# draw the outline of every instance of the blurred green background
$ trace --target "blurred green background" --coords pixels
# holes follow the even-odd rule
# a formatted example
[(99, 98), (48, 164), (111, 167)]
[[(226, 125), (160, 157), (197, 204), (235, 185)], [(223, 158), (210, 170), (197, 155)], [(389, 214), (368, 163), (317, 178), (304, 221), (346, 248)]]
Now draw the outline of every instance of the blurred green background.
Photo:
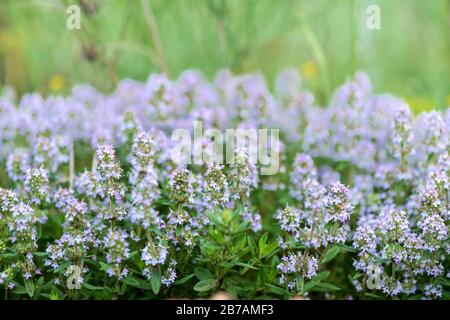
[[(271, 85), (278, 70), (287, 66), (298, 68), (303, 74), (305, 87), (311, 90), (320, 104), (326, 104), (332, 91), (358, 70), (364, 70), (370, 75), (376, 92), (390, 92), (407, 100), (415, 111), (437, 108), (446, 108), (450, 103), (450, 0), (189, 0), (0, 0), (0, 87), (7, 85), (14, 87), (20, 94), (31, 91), (38, 91), (44, 94), (67, 94), (74, 83), (90, 83), (105, 92), (111, 91), (121, 78), (145, 80), (151, 72), (166, 71), (174, 79), (186, 68), (200, 69), (210, 80), (220, 68), (229, 68), (236, 73), (262, 71)], [(66, 8), (71, 4), (78, 4), (81, 9), (81, 30), (69, 30), (66, 26)], [(366, 26), (367, 6), (377, 4), (381, 10), (381, 30), (369, 30)]]

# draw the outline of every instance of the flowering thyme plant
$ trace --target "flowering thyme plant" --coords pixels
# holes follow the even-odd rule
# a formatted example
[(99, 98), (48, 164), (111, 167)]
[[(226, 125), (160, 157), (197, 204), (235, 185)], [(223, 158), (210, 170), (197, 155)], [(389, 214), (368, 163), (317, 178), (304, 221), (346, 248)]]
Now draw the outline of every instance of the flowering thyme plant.
[[(233, 76), (228, 70), (220, 71), (213, 82), (208, 82), (199, 73), (189, 70), (173, 81), (164, 75), (152, 74), (145, 83), (123, 79), (112, 94), (105, 95), (86, 85), (76, 86), (68, 97), (43, 97), (36, 93), (24, 95), (19, 101), (0, 97), (0, 295), (6, 299), (144, 299), (208, 297), (218, 291), (225, 291), (233, 298), (342, 298), (450, 299), (450, 155), (450, 110), (414, 114), (404, 102), (388, 94), (374, 95), (368, 77), (362, 72), (336, 90), (328, 107), (315, 106), (312, 94), (301, 87), (301, 77), (294, 69), (280, 72), (273, 94), (260, 75)], [(279, 171), (273, 175), (261, 174), (262, 163), (253, 161), (251, 146), (237, 145), (226, 153), (233, 161), (224, 163), (214, 160), (201, 164), (181, 162), (170, 133), (181, 128), (191, 132), (194, 121), (200, 121), (205, 128), (220, 130), (231, 128), (252, 129), (279, 128)], [(193, 147), (210, 152), (212, 140), (205, 139)]]

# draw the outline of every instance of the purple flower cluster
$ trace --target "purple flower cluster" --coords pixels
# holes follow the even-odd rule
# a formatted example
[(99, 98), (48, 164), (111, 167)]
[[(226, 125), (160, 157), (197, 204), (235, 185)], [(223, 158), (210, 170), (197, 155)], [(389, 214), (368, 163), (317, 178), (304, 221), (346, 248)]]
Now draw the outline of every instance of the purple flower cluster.
[[(329, 184), (327, 188), (321, 185), (317, 179), (317, 170), (311, 157), (304, 154), (298, 154), (295, 159), (290, 177), (291, 183), (291, 195), (296, 202), (294, 207), (288, 207), (278, 211), (275, 217), (281, 228), (287, 235), (286, 239), (280, 239), (281, 248), (289, 253), (282, 257), (278, 268), (281, 274), (280, 283), (285, 284), (292, 290), (298, 286), (298, 275), (304, 280), (309, 279), (315, 275), (320, 261), (321, 252), (325, 252), (327, 247), (347, 241), (349, 228), (348, 222), (354, 208), (351, 202), (349, 189), (338, 181)], [(297, 251), (298, 246), (304, 246), (305, 250)]]
[[(210, 237), (227, 242), (234, 238), (219, 233), (212, 224), (218, 221), (226, 224), (236, 218), (240, 232), (258, 232), (269, 224), (272, 213), (279, 226), (280, 258), (274, 257), (280, 282), (293, 292), (306, 294), (305, 289), (325, 267), (335, 267), (334, 255), (345, 250), (353, 252), (353, 272), (351, 281), (362, 295), (371, 290), (380, 295), (400, 297), (417, 294), (424, 298), (444, 298), (450, 270), (448, 263), (450, 211), (450, 110), (425, 112), (415, 116), (403, 101), (387, 94), (374, 94), (368, 76), (361, 72), (335, 91), (327, 108), (315, 105), (313, 95), (302, 88), (302, 76), (294, 69), (286, 69), (278, 74), (273, 95), (261, 74), (234, 75), (228, 70), (221, 70), (211, 82), (195, 71), (187, 70), (175, 81), (162, 74), (153, 74), (144, 82), (123, 79), (111, 94), (102, 94), (89, 85), (76, 86), (67, 97), (43, 97), (36, 93), (24, 95), (17, 103), (7, 97), (0, 99), (0, 162), (6, 165), (0, 176), (5, 185), (0, 191), (0, 254), (8, 251), (7, 259), (0, 260), (0, 286), (8, 290), (49, 270), (55, 275), (52, 285), (63, 287), (71, 264), (82, 269), (83, 280), (100, 279), (99, 272), (92, 278), (89, 273), (98, 271), (109, 281), (132, 283), (135, 276), (142, 276), (152, 283), (168, 287), (184, 272), (203, 259), (203, 253), (218, 249), (206, 240)], [(170, 136), (175, 129), (193, 131), (193, 121), (202, 121), (203, 128), (280, 129), (280, 147), (281, 154), (279, 174), (259, 177), (259, 163), (253, 163), (248, 149), (234, 149), (233, 163), (180, 164), (173, 158), (175, 143)], [(206, 150), (213, 144), (211, 140), (201, 138), (200, 147)], [(373, 280), (374, 270), (379, 277), (374, 289), (369, 288), (368, 279)], [(225, 244), (223, 252), (243, 244)], [(234, 259), (219, 265), (244, 264)], [(51, 229), (49, 238), (38, 236)]]

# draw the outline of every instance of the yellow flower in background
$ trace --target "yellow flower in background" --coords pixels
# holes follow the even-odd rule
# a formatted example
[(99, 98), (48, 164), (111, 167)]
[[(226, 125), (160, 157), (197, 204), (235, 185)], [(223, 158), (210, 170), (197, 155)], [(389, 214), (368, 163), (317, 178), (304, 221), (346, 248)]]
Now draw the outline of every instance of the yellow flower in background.
[(314, 61), (310, 60), (302, 64), (300, 68), (301, 72), (302, 75), (307, 78), (311, 78), (317, 75), (318, 71), (317, 65)]
[(447, 105), (444, 107), (450, 107), (450, 95), (448, 95), (446, 101)]
[(61, 75), (55, 74), (50, 78), (49, 85), (50, 90), (54, 92), (59, 92), (63, 90), (64, 89), (65, 81), (63, 77)]

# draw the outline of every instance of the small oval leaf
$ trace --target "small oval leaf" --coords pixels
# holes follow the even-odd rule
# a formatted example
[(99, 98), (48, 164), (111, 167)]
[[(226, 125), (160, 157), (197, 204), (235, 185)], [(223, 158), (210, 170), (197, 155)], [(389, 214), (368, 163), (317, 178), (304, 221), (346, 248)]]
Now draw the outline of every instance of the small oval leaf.
[(214, 279), (205, 279), (207, 280), (202, 280), (196, 283), (195, 287), (194, 285), (194, 290), (198, 292), (205, 292), (209, 291), (213, 289), (216, 283), (216, 280)]
[(332, 260), (336, 257), (340, 250), (341, 249), (337, 246), (333, 246), (335, 247), (330, 248), (325, 254), (321, 262), (322, 263), (326, 263)]

